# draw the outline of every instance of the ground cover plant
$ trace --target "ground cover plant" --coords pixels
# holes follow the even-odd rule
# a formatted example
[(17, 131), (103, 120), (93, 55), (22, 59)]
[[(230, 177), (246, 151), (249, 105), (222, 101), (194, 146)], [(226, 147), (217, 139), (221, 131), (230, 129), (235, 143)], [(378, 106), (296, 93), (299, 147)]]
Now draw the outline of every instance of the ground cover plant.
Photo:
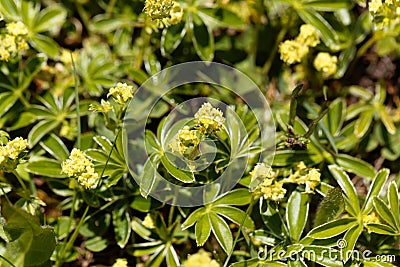
[(400, 0), (237, 0), (135, 0), (67, 1), (45, 0), (0, 0), (0, 266), (142, 266), (192, 267), (321, 266), (399, 266), (400, 258), (400, 79)]

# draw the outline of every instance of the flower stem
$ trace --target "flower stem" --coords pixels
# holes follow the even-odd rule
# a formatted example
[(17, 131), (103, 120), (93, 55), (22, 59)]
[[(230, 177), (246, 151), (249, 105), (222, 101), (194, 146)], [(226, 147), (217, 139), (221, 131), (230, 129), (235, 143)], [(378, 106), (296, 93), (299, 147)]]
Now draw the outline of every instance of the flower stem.
[(223, 267), (227, 267), (229, 263), (229, 261), (233, 253), (235, 247), (239, 239), (240, 234), (244, 224), (247, 218), (250, 214), (253, 208), (254, 202), (254, 196), (252, 196), (251, 199), (250, 204), (247, 209), (244, 217), (240, 225), (236, 236), (231, 250), (228, 255), (223, 266)]

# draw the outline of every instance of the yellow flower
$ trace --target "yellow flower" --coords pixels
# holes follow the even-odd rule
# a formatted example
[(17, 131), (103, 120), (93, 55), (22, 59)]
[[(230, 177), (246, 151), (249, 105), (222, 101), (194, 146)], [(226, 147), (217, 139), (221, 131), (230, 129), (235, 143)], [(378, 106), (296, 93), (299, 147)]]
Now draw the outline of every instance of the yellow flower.
[(23, 137), (18, 137), (13, 140), (9, 141), (4, 145), (0, 142), (0, 169), (10, 172), (14, 170), (17, 166), (19, 162), (19, 158), (21, 154), (21, 153), (25, 152), (28, 147), (28, 141), (22, 138)]
[(337, 69), (337, 64), (338, 60), (336, 56), (332, 56), (328, 53), (324, 52), (319, 52), (314, 60), (314, 66), (316, 70), (322, 72), (322, 73), (324, 77), (328, 77), (336, 73)]
[(70, 65), (72, 64), (71, 53), (74, 61), (76, 63), (78, 59), (78, 51), (72, 51), (68, 49), (62, 49), (61, 52), (61, 56), (60, 54), (59, 60), (65, 65)]
[(107, 97), (112, 96), (116, 102), (120, 104), (120, 105), (124, 105), (127, 101), (133, 97), (133, 86), (129, 86), (125, 83), (118, 82), (116, 86), (111, 88), (110, 89), (108, 95), (107, 93)]
[(75, 177), (79, 183), (83, 186), (88, 189), (93, 189), (96, 185), (99, 179), (99, 175), (95, 172), (94, 165), (86, 156), (81, 150), (74, 148), (71, 153), (68, 159), (63, 162), (61, 166), (62, 168), (62, 172), (66, 174), (70, 177)]
[(307, 46), (295, 40), (286, 40), (286, 41), (280, 44), (279, 46), (279, 50), (281, 55), (280, 58), (286, 63), (290, 65), (292, 64), (301, 62), (302, 58), (307, 54), (309, 50)]
[(367, 215), (363, 215), (363, 223), (365, 224), (376, 223), (380, 223), (380, 222), (379, 218), (374, 211), (371, 212), (371, 213)]
[(221, 130), (225, 121), (225, 117), (224, 119), (223, 114), (219, 109), (214, 108), (211, 104), (207, 102), (208, 103), (204, 103), (194, 116), (196, 125), (199, 129), (201, 132), (205, 132), (210, 133), (212, 132)]
[(172, 8), (170, 13), (170, 17), (169, 21), (171, 25), (175, 25), (182, 21), (183, 14), (183, 10), (180, 4), (176, 2), (175, 2)]
[[(6, 63), (9, 59), (11, 55), (10, 54), (10, 53), (4, 46), (0, 45), (0, 60), (2, 61), (6, 61)], [(2, 41), (0, 38), (0, 42)]]
[(257, 163), (257, 164), (254, 168), (250, 173), (251, 177), (251, 181), (254, 181), (260, 178), (264, 179), (267, 177), (269, 177), (270, 178), (275, 176), (275, 174), (272, 170), (272, 168), (268, 166), (264, 163)]
[(143, 225), (144, 226), (149, 229), (154, 229), (155, 227), (154, 222), (150, 214), (147, 214), (144, 219), (142, 223)]
[(112, 106), (111, 106), (110, 102), (106, 101), (102, 99), (100, 105), (96, 104), (90, 104), (89, 106), (89, 110), (95, 112), (101, 112), (105, 114), (112, 110)]
[(373, 13), (377, 13), (382, 6), (383, 4), (382, 5), (382, 0), (371, 0), (369, 3), (369, 11)]
[(320, 178), (321, 174), (320, 173), (317, 169), (313, 168), (309, 171), (309, 172), (305, 178), (305, 182), (306, 186), (305, 191), (307, 193), (314, 193), (315, 187), (319, 185), (320, 183)]
[(19, 22), (12, 22), (7, 24), (6, 27), (7, 30), (11, 35), (16, 36), (27, 35), (28, 33), (28, 29), (22, 22), (18, 21)]
[(176, 139), (171, 142), (170, 147), (173, 153), (174, 152), (179, 152), (182, 156), (186, 151), (191, 148), (196, 148), (197, 146), (200, 142), (200, 133), (196, 130), (191, 130), (188, 126), (184, 126), (183, 129), (179, 130)]
[(272, 179), (268, 178), (267, 177), (261, 185), (261, 193), (262, 193), (265, 200), (280, 201), (283, 199), (286, 193), (286, 189), (284, 187), (283, 189), (283, 184), (282, 182), (278, 182), (272, 183)]
[(296, 39), (298, 42), (310, 47), (314, 47), (318, 44), (320, 43), (318, 32), (316, 31), (315, 27), (309, 24), (305, 24), (300, 27), (300, 33), (298, 37)]
[(171, 0), (146, 0), (145, 6), (144, 9), (145, 12), (150, 18), (154, 20), (168, 18), (170, 17), (170, 13), (174, 4), (175, 3)]
[(84, 172), (81, 174), (77, 176), (78, 183), (79, 183), (83, 186), (88, 189), (94, 189), (96, 186), (99, 179), (99, 176), (95, 171), (93, 167), (87, 166)]
[(114, 264), (113, 263), (112, 267), (128, 267), (128, 261), (126, 259), (122, 258), (118, 258)]
[(183, 267), (220, 267), (220, 265), (216, 261), (211, 258), (211, 253), (207, 252), (202, 249), (201, 249), (196, 253), (188, 256), (188, 260), (184, 262)]

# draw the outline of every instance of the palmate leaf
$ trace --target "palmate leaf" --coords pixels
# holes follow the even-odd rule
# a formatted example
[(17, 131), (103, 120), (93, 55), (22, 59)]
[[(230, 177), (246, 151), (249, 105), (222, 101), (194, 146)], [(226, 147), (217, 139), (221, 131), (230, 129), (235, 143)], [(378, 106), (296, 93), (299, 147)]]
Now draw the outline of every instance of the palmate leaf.
[(49, 227), (42, 227), (36, 218), (21, 209), (11, 206), (6, 203), (2, 205), (2, 214), (6, 221), (4, 229), (9, 241), (4, 252), (3, 252), (2, 256), (12, 262), (16, 266), (34, 266), (42, 264), (49, 260), (56, 246), (56, 241), (54, 231)]
[(297, 242), (300, 238), (304, 228), (307, 221), (309, 208), (308, 195), (307, 193), (302, 193), (295, 191), (289, 196), (288, 205), (286, 211), (286, 219), (288, 226), (289, 232), (291, 239)]
[(340, 188), (333, 188), (328, 191), (325, 197), (322, 201), (316, 214), (315, 223), (314, 221), (314, 226), (318, 226), (325, 223), (329, 222), (335, 219), (344, 211), (344, 207), (345, 203), (343, 197), (342, 192)]
[(183, 223), (181, 227), (184, 230), (194, 225), (195, 225), (195, 230), (196, 242), (200, 247), (207, 241), (211, 233), (212, 232), (223, 249), (227, 254), (232, 250), (233, 242), (232, 234), (228, 225), (222, 217), (224, 217), (237, 224), (243, 223), (243, 227), (253, 230), (254, 228), (254, 223), (250, 216), (240, 209), (230, 206), (233, 205), (248, 205), (251, 199), (251, 193), (246, 189), (236, 189), (223, 195), (213, 202), (192, 212)]

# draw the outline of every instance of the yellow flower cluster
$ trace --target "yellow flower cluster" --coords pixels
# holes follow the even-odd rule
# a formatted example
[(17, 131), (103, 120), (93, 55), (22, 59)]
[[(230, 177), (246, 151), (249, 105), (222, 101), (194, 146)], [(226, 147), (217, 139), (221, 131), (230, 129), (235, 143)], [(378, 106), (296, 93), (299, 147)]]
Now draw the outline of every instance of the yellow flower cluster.
[(99, 175), (95, 172), (94, 168), (94, 164), (89, 160), (81, 150), (74, 148), (71, 153), (68, 159), (62, 163), (62, 172), (66, 174), (70, 177), (74, 177), (77, 179), (78, 183), (88, 189), (92, 189), (95, 188), (97, 183), (99, 179)]
[(125, 83), (118, 82), (116, 86), (111, 88), (110, 89), (108, 95), (107, 93), (107, 97), (108, 97), (112, 96), (117, 103), (121, 105), (123, 105), (129, 101), (133, 96), (133, 86), (130, 86)]
[(9, 33), (10, 34), (14, 36), (19, 36), (26, 35), (28, 34), (28, 30), (27, 28), (22, 22), (18, 21), (19, 22), (12, 22), (7, 24), (6, 27), (6, 28)]
[(72, 52), (72, 56), (75, 63), (78, 59), (78, 51), (73, 51), (73, 52), (68, 49), (62, 49), (60, 54), (59, 59), (64, 65), (71, 65), (72, 63), (71, 54)]
[(201, 137), (199, 131), (191, 129), (190, 128), (189, 126), (184, 126), (183, 129), (179, 130), (177, 136), (170, 145), (172, 152), (178, 152), (182, 155), (183, 155), (188, 152), (189, 154), (197, 147), (200, 142)]
[(300, 32), (298, 36), (293, 40), (287, 40), (280, 44), (279, 49), (281, 55), (280, 58), (286, 63), (290, 65), (296, 63), (300, 63), (304, 57), (309, 53), (309, 47), (315, 47), (320, 41), (319, 36), (316, 30), (313, 26), (308, 24), (305, 24), (300, 27)]
[(315, 188), (320, 184), (320, 177), (321, 175), (318, 169), (312, 168), (307, 168), (304, 163), (305, 162), (300, 162), (296, 167), (296, 171), (287, 178), (282, 181), (285, 183), (293, 183), (305, 185), (305, 192), (308, 193), (314, 193)]
[(118, 258), (114, 264), (113, 263), (112, 267), (128, 267), (128, 261), (126, 259), (122, 258)]
[(219, 109), (213, 107), (211, 104), (207, 102), (206, 104), (205, 102), (194, 116), (195, 118), (195, 122), (199, 130), (200, 131), (209, 133), (221, 130), (225, 121), (225, 117), (224, 119), (223, 114)]
[(26, 37), (28, 33), (28, 30), (25, 25), (21, 22), (14, 22), (6, 24), (7, 33), (0, 35), (0, 61), (7, 61), (14, 56), (19, 52), (27, 49), (28, 45), (26, 41)]
[(28, 141), (20, 137), (18, 137), (13, 140), (10, 141), (5, 144), (0, 143), (0, 169), (9, 172), (13, 171), (17, 166), (19, 162), (18, 158), (20, 157), (21, 153), (25, 152), (28, 146)]
[(375, 223), (380, 223), (379, 217), (378, 217), (374, 211), (371, 212), (371, 213), (367, 215), (363, 215), (363, 222), (364, 224)]
[(280, 201), (283, 199), (286, 193), (286, 189), (283, 186), (283, 182), (276, 179), (278, 173), (272, 171), (272, 168), (263, 163), (258, 163), (250, 173), (252, 182), (257, 180), (262, 179), (261, 184), (256, 188), (255, 193), (257, 194), (261, 194), (265, 200)]
[(188, 260), (184, 262), (183, 267), (220, 267), (220, 266), (217, 261), (212, 259), (211, 257), (211, 253), (207, 252), (202, 249), (201, 249), (196, 253), (188, 256)]
[(112, 106), (111, 106), (110, 102), (106, 101), (102, 99), (100, 105), (96, 104), (90, 104), (89, 106), (89, 110), (95, 112), (101, 112), (105, 114), (106, 114), (112, 110)]
[(155, 227), (154, 222), (150, 214), (147, 214), (144, 219), (142, 223), (143, 225), (144, 226), (149, 229), (154, 229)]
[(400, 0), (387, 0), (384, 2), (381, 0), (370, 0), (368, 7), (377, 28), (378, 29), (388, 29), (392, 28), (395, 29), (400, 23)]
[(328, 77), (334, 74), (337, 70), (337, 64), (338, 60), (336, 56), (332, 56), (328, 53), (324, 52), (319, 52), (321, 53), (318, 53), (314, 60), (314, 66), (316, 70), (322, 72), (323, 77)]
[(314, 26), (313, 26), (309, 24), (303, 24), (300, 28), (300, 32), (296, 40), (297, 41), (309, 47), (313, 47), (317, 46), (320, 42), (319, 36)]
[(177, 24), (181, 21), (183, 14), (183, 10), (180, 4), (171, 0), (146, 0), (144, 10), (147, 15), (151, 18), (151, 20), (155, 21), (158, 28), (162, 28)]

